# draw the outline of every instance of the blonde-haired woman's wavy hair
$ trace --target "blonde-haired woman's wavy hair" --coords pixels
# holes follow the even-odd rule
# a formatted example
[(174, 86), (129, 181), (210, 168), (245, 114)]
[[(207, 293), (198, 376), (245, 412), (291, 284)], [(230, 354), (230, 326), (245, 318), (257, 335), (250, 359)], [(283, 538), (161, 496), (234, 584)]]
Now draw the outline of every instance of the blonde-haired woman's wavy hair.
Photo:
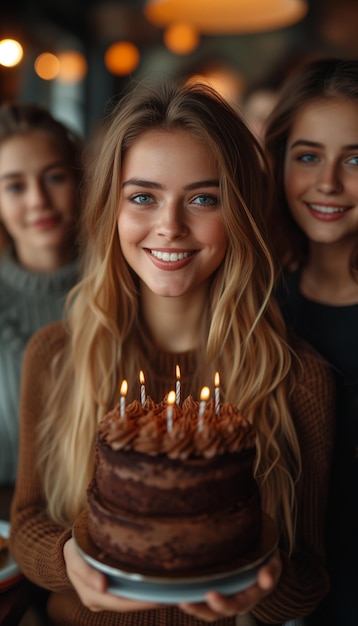
[(154, 129), (186, 131), (206, 146), (217, 162), (220, 179), (220, 196), (228, 243), (225, 259), (213, 277), (210, 296), (210, 306), (201, 352), (208, 373), (220, 367), (224, 397), (239, 406), (246, 417), (256, 425), (258, 434), (258, 449), (255, 474), (261, 485), (264, 508), (276, 519), (292, 548), (294, 535), (295, 482), (300, 472), (300, 453), (289, 408), (288, 393), (294, 375), (293, 356), (286, 342), (283, 322), (277, 307), (270, 297), (275, 278), (275, 270), (266, 240), (262, 203), (269, 201), (269, 187), (261, 148), (235, 110), (207, 86), (168, 82), (158, 85), (138, 85), (120, 100), (106, 120), (94, 161), (88, 170), (83, 235), (85, 242), (83, 279), (70, 295), (68, 318), (70, 345), (53, 359), (54, 380), (46, 412), (40, 428), (40, 464), (50, 516), (62, 524), (70, 523), (86, 504), (86, 488), (94, 473), (93, 448), (98, 421), (116, 400), (119, 379), (136, 380), (143, 363), (138, 287), (138, 281), (123, 257), (117, 231), (122, 164), (127, 152), (142, 133)]

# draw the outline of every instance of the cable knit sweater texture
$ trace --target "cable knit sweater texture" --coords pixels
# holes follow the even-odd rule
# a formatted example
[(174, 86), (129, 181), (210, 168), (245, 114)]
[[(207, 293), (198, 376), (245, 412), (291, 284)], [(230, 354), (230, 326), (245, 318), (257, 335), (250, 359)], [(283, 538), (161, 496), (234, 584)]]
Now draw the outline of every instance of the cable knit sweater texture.
[(30, 336), (43, 326), (62, 317), (65, 296), (74, 284), (77, 277), (77, 262), (50, 273), (39, 273), (27, 271), (16, 262), (10, 250), (0, 256), (0, 484), (15, 484), (18, 451), (19, 411), (19, 394), (23, 353)]
[[(66, 574), (63, 552), (63, 545), (71, 535), (71, 528), (63, 529), (52, 522), (46, 514), (40, 478), (36, 470), (36, 444), (34, 434), (40, 418), (49, 384), (49, 365), (52, 355), (68, 340), (63, 324), (58, 322), (39, 331), (30, 341), (25, 355), (21, 402), (20, 458), (18, 481), (12, 507), (10, 544), (12, 552), (24, 574), (37, 584), (51, 591), (48, 608), (51, 624), (65, 626), (204, 626), (208, 623), (188, 616), (176, 607), (165, 606), (161, 609), (133, 613), (91, 612), (82, 605)], [(303, 367), (302, 376), (292, 394), (292, 409), (302, 452), (303, 474), (297, 489), (298, 506), (297, 533), (296, 548), (291, 558), (281, 549), (283, 570), (278, 586), (254, 611), (255, 616), (264, 623), (280, 624), (291, 618), (305, 615), (311, 612), (327, 592), (329, 583), (324, 569), (323, 526), (328, 486), (328, 478), (334, 431), (334, 388), (329, 371), (304, 347), (299, 349)], [(155, 400), (161, 399), (173, 385), (173, 374), (176, 364), (180, 365), (183, 397), (189, 392), (191, 375), (196, 365), (193, 354), (187, 353), (179, 355), (155, 352), (147, 378), (151, 383), (150, 393)], [(215, 621), (215, 626), (234, 626), (235, 618)]]

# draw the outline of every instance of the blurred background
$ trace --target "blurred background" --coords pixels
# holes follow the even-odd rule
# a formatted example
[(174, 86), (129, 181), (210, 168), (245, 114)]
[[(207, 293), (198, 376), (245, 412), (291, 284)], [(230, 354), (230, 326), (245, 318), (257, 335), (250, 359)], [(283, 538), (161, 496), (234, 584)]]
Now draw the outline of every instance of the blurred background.
[[(275, 0), (165, 0), (8, 0), (2, 2), (0, 10), (0, 78), (1, 100), (15, 99), (40, 103), (82, 135), (89, 136), (112, 102), (118, 98), (129, 82), (149, 78), (156, 81), (165, 76), (181, 76), (189, 80), (198, 75), (222, 92), (225, 97), (246, 108), (252, 119), (265, 114), (282, 79), (299, 64), (309, 59), (322, 56), (358, 58), (358, 0), (278, 0), (277, 15), (265, 16), (266, 8), (277, 4)], [(285, 19), (286, 3), (289, 15)], [(245, 11), (251, 15), (245, 19)]]

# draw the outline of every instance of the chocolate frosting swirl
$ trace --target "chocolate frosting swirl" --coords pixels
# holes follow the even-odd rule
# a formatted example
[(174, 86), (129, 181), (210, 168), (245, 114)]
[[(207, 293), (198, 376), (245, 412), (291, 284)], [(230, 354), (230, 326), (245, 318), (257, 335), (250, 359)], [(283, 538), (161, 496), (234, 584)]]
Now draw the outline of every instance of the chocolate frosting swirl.
[(255, 427), (242, 416), (240, 411), (230, 403), (221, 404), (219, 413), (215, 414), (215, 404), (213, 399), (208, 401), (202, 419), (198, 420), (200, 402), (195, 401), (192, 396), (188, 396), (181, 406), (173, 405), (172, 429), (168, 431), (167, 414), (167, 404), (166, 397), (160, 404), (156, 404), (149, 396), (143, 406), (136, 400), (126, 406), (125, 416), (121, 417), (119, 404), (101, 419), (98, 428), (98, 439), (108, 445), (114, 450), (132, 450), (153, 456), (164, 454), (173, 459), (186, 459), (190, 457), (202, 457), (209, 458), (227, 453), (234, 453), (247, 448), (255, 447)]

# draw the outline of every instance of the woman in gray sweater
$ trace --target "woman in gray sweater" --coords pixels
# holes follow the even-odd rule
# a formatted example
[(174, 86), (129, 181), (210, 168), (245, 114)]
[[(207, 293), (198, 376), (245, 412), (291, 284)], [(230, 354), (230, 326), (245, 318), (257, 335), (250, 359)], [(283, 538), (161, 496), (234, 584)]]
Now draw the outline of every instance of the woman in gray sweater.
[(18, 404), (23, 351), (30, 336), (42, 326), (62, 317), (65, 296), (77, 280), (77, 227), (79, 212), (82, 142), (65, 125), (54, 119), (48, 111), (36, 105), (21, 103), (5, 103), (0, 108), (0, 517), (6, 517), (11, 492), (16, 478), (18, 439)]

